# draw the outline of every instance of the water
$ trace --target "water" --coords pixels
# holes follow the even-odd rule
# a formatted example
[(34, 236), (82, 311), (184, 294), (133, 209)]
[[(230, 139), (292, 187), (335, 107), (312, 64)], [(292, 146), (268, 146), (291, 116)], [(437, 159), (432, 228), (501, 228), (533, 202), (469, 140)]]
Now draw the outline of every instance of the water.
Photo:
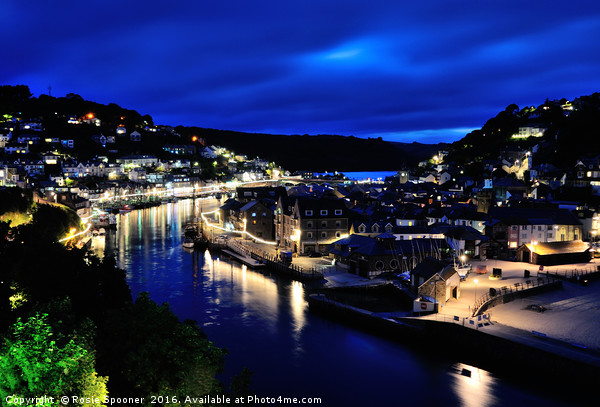
[[(386, 177), (396, 176), (398, 172), (396, 171), (367, 171), (349, 172), (339, 171), (342, 173), (350, 180), (357, 181), (364, 181), (368, 180), (375, 181), (385, 181)], [(328, 173), (317, 173), (320, 175), (334, 175), (337, 173), (326, 172)]]
[[(305, 285), (291, 280), (255, 272), (227, 258), (212, 253), (186, 252), (181, 247), (184, 225), (202, 211), (217, 208), (217, 200), (186, 200), (120, 215), (117, 234), (111, 235), (118, 265), (127, 271), (127, 279), (134, 296), (146, 290), (157, 303), (168, 302), (180, 319), (195, 319), (215, 344), (228, 349), (225, 371), (221, 378), (225, 383), (245, 366), (253, 371), (252, 390), (259, 397), (319, 397), (323, 406), (389, 406), (418, 404), (432, 406), (504, 406), (561, 405), (553, 400), (501, 380), (478, 368), (436, 360), (421, 352), (415, 352), (406, 346), (324, 318), (308, 311)], [(461, 374), (463, 366), (472, 372), (471, 378)]]

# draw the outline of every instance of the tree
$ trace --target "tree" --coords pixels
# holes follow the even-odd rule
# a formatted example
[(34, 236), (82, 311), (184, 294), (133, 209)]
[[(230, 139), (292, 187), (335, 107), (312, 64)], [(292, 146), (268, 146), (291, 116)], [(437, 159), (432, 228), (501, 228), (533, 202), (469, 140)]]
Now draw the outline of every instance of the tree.
[(53, 403), (46, 399), (35, 405), (59, 406), (59, 396), (75, 396), (85, 398), (98, 398), (102, 400), (107, 394), (106, 386), (107, 378), (98, 376), (95, 370), (95, 354), (87, 348), (84, 339), (75, 332), (67, 335), (52, 328), (49, 322), (47, 314), (36, 314), (23, 323), (20, 318), (13, 326), (0, 349), (0, 375), (3, 379), (0, 383), (0, 399), (5, 400), (9, 396), (13, 395), (26, 398), (43, 396), (54, 397)]
[(148, 293), (141, 293), (133, 305), (124, 310), (109, 312), (100, 335), (98, 352), (98, 370), (111, 378), (111, 395), (117, 397), (122, 396), (149, 397), (153, 395), (166, 395), (184, 397), (189, 394), (204, 395), (217, 392), (222, 388), (214, 376), (223, 368), (224, 351), (214, 346), (193, 321), (180, 322), (167, 304), (158, 305), (150, 299)]

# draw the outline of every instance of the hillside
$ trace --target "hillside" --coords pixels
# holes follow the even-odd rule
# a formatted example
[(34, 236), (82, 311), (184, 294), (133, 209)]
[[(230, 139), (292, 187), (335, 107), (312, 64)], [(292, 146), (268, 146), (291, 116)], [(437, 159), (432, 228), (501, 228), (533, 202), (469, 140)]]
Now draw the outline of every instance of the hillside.
[(428, 156), (430, 150), (437, 148), (433, 145), (394, 143), (385, 141), (380, 138), (374, 139), (363, 139), (351, 136), (327, 135), (278, 135), (246, 133), (190, 127), (179, 127), (175, 129), (183, 135), (195, 134), (205, 139), (208, 144), (220, 145), (234, 151), (253, 157), (257, 156), (275, 162), (290, 171), (302, 170), (325, 171), (361, 171), (394, 170), (415, 165), (420, 160)]
[[(600, 131), (600, 93), (593, 93), (592, 95), (579, 97), (571, 101), (565, 99), (557, 100), (547, 100), (537, 107), (527, 106), (520, 108), (514, 104), (508, 106), (494, 117), (489, 119), (481, 129), (473, 131), (460, 140), (452, 144), (450, 160), (460, 162), (478, 161), (497, 158), (498, 152), (508, 147), (518, 147), (529, 150), (537, 146), (537, 162), (550, 162), (559, 167), (568, 167), (574, 165), (582, 157), (594, 157), (600, 155), (600, 146), (595, 142)], [(529, 137), (517, 137), (521, 128), (528, 126), (544, 129), (543, 134)]]
[[(8, 119), (28, 120), (39, 119), (42, 123), (46, 133), (50, 135), (58, 134), (77, 140), (77, 152), (80, 159), (90, 159), (97, 155), (113, 156), (108, 150), (118, 150), (120, 154), (152, 154), (162, 158), (166, 153), (162, 150), (165, 144), (192, 145), (194, 135), (204, 139), (207, 145), (219, 145), (251, 158), (258, 157), (274, 162), (287, 170), (334, 171), (360, 171), (393, 170), (411, 167), (435, 150), (435, 146), (416, 143), (408, 144), (387, 142), (380, 138), (366, 139), (334, 135), (281, 135), (248, 133), (195, 127), (176, 126), (176, 133), (168, 131), (150, 132), (148, 128), (155, 128), (152, 117), (129, 109), (125, 109), (114, 103), (106, 105), (84, 100), (80, 95), (72, 94), (58, 98), (45, 95), (34, 98), (26, 85), (9, 86), (0, 86), (0, 112)], [(111, 148), (101, 148), (90, 139), (95, 134), (114, 135), (114, 129), (120, 125), (131, 131), (135, 129), (143, 135), (144, 143), (131, 143), (125, 138), (119, 138)], [(68, 126), (66, 118), (87, 116), (91, 111), (102, 124), (97, 127), (92, 125)]]

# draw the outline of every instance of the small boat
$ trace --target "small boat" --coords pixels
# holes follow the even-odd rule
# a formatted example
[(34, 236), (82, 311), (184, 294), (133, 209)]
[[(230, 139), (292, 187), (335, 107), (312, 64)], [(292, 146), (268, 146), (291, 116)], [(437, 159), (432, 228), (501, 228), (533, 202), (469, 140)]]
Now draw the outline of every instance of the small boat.
[(128, 213), (134, 209), (136, 209), (131, 205), (127, 204), (120, 208), (119, 209), (119, 213), (122, 214)]
[(455, 268), (461, 279), (464, 279), (469, 274), (472, 269), (472, 268), (471, 264), (461, 264)]
[(193, 249), (195, 245), (195, 243), (193, 239), (191, 238), (185, 238), (182, 244), (182, 245), (184, 248)]
[(195, 239), (194, 240), (194, 245), (195, 249), (197, 249), (201, 251), (203, 251), (207, 249), (209, 245), (209, 240), (202, 236)]

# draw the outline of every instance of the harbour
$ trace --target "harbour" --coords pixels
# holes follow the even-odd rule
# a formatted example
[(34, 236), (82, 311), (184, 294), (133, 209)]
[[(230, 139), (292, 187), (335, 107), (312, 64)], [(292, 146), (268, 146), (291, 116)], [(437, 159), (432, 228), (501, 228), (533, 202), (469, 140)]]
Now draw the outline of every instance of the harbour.
[[(119, 266), (126, 270), (128, 282), (134, 295), (146, 290), (157, 303), (167, 302), (180, 319), (194, 319), (217, 345), (227, 348), (229, 353), (221, 379), (226, 383), (245, 366), (252, 371), (252, 390), (261, 397), (276, 394), (303, 397), (322, 397), (324, 405), (387, 405), (401, 397), (404, 403), (426, 403), (430, 405), (464, 405), (464, 399), (477, 406), (528, 405), (566, 406), (570, 403), (549, 397), (525, 384), (502, 379), (465, 360), (454, 360), (443, 344), (430, 350), (417, 349), (402, 341), (395, 340), (366, 324), (354, 324), (309, 310), (309, 295), (315, 283), (296, 281), (287, 276), (252, 269), (212, 250), (186, 252), (181, 247), (185, 225), (196, 217), (201, 206), (205, 211), (220, 204), (217, 200), (189, 200), (133, 211), (119, 218), (117, 230), (109, 231), (107, 244), (115, 255)], [(482, 383), (457, 373), (456, 363), (465, 363), (481, 371)], [(466, 380), (477, 385), (471, 389)]]

